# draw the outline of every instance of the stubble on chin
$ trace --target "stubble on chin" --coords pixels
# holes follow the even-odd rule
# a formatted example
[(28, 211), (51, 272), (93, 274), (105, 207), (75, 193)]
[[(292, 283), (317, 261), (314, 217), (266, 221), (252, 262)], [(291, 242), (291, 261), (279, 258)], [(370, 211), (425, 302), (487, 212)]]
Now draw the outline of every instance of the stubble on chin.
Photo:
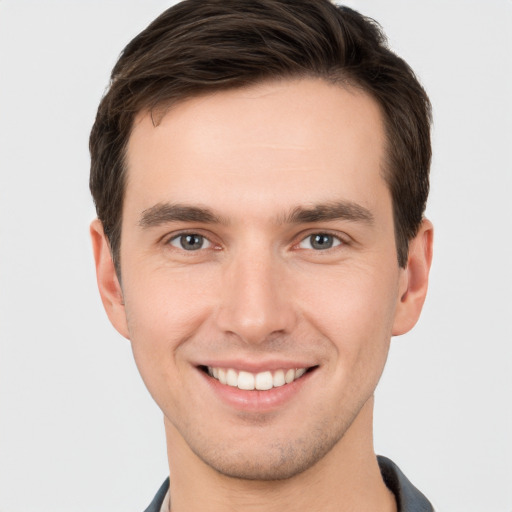
[[(190, 431), (185, 440), (192, 452), (205, 464), (219, 474), (229, 478), (251, 481), (276, 481), (290, 479), (312, 468), (342, 441), (364, 404), (355, 412), (338, 415), (337, 421), (325, 420), (299, 435), (293, 429), (288, 434), (274, 435), (267, 416), (252, 417), (252, 427), (256, 429), (254, 437), (243, 440), (214, 440), (206, 438), (203, 431)], [(298, 421), (307, 421), (308, 412), (304, 411), (305, 419), (299, 418)]]

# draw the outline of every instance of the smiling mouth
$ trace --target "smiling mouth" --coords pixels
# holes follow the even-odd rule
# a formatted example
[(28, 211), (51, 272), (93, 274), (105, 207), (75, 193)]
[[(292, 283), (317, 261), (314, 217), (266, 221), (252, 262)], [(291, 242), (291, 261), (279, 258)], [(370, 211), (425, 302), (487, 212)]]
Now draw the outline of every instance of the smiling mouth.
[(308, 368), (301, 368), (281, 369), (273, 371), (266, 371), (255, 373), (245, 371), (241, 371), (231, 368), (225, 368), (205, 366), (199, 366), (201, 370), (224, 385), (234, 387), (243, 390), (255, 390), (264, 391), (290, 384), (300, 378), (305, 374), (314, 370), (316, 366)]

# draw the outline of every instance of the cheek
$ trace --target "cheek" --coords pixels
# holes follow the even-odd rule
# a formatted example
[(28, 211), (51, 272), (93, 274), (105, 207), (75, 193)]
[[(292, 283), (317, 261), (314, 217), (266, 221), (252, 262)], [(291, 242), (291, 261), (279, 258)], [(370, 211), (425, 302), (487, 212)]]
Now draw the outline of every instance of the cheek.
[(208, 315), (210, 296), (204, 279), (199, 279), (190, 272), (141, 272), (128, 276), (123, 286), (127, 321), (134, 357), (140, 372), (150, 391), (158, 380), (163, 379), (167, 381), (176, 379), (176, 356), (179, 352), (181, 345), (185, 343), (204, 322)]
[(335, 347), (341, 359), (351, 360), (353, 364), (360, 358), (369, 362), (375, 359), (384, 361), (390, 341), (398, 293), (398, 272), (390, 272), (386, 274), (370, 267), (353, 269), (349, 272), (342, 270), (331, 274), (324, 280), (317, 280), (314, 287), (309, 287), (300, 291), (303, 312), (309, 323), (330, 340)]
[(186, 373), (179, 355), (182, 346), (201, 322), (199, 315), (194, 313), (198, 303), (190, 299), (188, 294), (183, 295), (175, 292), (167, 286), (157, 287), (150, 280), (138, 287), (138, 292), (126, 297), (126, 314), (133, 356), (140, 375), (149, 393), (162, 411), (180, 410), (182, 403), (181, 395), (175, 391), (182, 389)]
[(187, 330), (192, 329), (203, 317), (206, 313), (206, 307), (210, 300), (213, 278), (210, 272), (201, 272), (196, 268), (169, 269), (164, 267), (146, 269), (142, 268), (128, 276), (124, 288), (125, 301), (130, 330), (137, 334), (134, 338), (138, 339), (141, 335), (153, 333), (161, 333), (162, 335), (152, 339), (159, 342), (179, 342), (180, 336), (187, 336)]

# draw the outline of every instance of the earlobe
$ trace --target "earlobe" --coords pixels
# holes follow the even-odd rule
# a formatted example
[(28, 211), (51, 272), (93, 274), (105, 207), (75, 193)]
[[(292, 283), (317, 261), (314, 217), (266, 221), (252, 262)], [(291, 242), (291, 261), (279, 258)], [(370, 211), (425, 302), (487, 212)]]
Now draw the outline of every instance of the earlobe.
[(398, 303), (394, 321), (392, 335), (397, 336), (406, 333), (415, 325), (420, 315), (425, 299), (427, 291), (430, 267), (431, 267), (433, 247), (433, 227), (431, 222), (426, 219), (424, 219), (415, 238), (410, 241), (407, 267), (403, 269), (401, 278)]
[(97, 282), (102, 302), (106, 312), (112, 324), (120, 334), (129, 339), (122, 289), (117, 276), (112, 258), (109, 241), (104, 233), (102, 224), (99, 219), (95, 219), (91, 224), (90, 229), (91, 238), (95, 262)]

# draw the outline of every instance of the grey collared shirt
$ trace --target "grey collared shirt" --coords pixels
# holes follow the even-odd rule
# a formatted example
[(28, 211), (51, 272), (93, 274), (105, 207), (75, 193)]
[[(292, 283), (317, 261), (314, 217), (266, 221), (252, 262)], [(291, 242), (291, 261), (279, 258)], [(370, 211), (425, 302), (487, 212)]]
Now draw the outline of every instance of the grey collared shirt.
[[(428, 500), (407, 478), (396, 465), (389, 459), (382, 456), (378, 456), (378, 461), (383, 479), (387, 486), (393, 493), (396, 499), (398, 512), (434, 512), (432, 505)], [(169, 478), (162, 485), (155, 496), (152, 502), (144, 512), (167, 512), (169, 509), (170, 499), (168, 494), (169, 486)]]

